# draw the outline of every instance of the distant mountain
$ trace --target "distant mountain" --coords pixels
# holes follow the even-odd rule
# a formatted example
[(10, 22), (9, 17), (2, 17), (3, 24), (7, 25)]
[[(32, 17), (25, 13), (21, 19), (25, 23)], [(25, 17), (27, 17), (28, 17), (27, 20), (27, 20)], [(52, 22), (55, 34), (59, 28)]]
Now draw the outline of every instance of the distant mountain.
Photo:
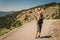
[(13, 11), (9, 12), (0, 11), (0, 16), (4, 16), (9, 14), (14, 13)]

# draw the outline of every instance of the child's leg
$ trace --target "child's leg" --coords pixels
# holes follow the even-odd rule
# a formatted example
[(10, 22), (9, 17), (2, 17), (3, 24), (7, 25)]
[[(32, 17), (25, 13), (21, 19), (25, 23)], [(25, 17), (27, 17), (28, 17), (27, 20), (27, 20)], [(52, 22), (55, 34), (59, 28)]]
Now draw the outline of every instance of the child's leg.
[(39, 37), (41, 34), (41, 32), (39, 32)]
[(37, 30), (36, 37), (37, 38), (39, 38), (41, 33), (42, 32), (38, 32)]
[(36, 36), (37, 38), (38, 32), (37, 30)]
[(38, 33), (40, 32), (37, 31), (36, 35), (36, 39), (38, 37)]

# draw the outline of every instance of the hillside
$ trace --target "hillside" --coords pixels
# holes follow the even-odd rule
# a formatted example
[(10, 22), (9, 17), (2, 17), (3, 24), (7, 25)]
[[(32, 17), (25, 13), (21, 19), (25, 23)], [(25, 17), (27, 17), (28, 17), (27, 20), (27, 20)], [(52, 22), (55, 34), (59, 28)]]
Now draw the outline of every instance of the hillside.
[(32, 8), (23, 10), (22, 11), (18, 11), (17, 14), (20, 14), (16, 17), (18, 17), (18, 21), (19, 20), (23, 23), (33, 20), (36, 20), (37, 19), (36, 15), (37, 9), (39, 7), (41, 7), (44, 15), (45, 20), (46, 19), (60, 19), (60, 3), (57, 3), (53, 2), (55, 3), (50, 3), (38, 6)]
[[(0, 35), (4, 35), (2, 34), (9, 32), (8, 31), (13, 29), (14, 28), (21, 26), (23, 24), (28, 23), (26, 22), (31, 22), (33, 20), (37, 20), (36, 14), (38, 6), (39, 7), (41, 7), (43, 12), (44, 18), (45, 19), (60, 19), (60, 3), (58, 3), (52, 2), (54, 3), (50, 3), (42, 5), (41, 5), (31, 8), (19, 11), (13, 13), (2, 17), (0, 17)], [(6, 32), (6, 31), (7, 31), (8, 32)]]

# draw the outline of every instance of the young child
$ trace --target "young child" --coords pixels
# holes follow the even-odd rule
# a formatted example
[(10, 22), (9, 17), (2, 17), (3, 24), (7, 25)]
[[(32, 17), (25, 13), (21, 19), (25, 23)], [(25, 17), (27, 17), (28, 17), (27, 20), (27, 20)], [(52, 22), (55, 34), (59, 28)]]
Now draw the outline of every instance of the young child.
[(37, 29), (36, 38), (39, 38), (41, 33), (41, 30), (43, 22), (43, 14), (41, 10), (41, 8), (36, 9), (38, 10), (37, 15), (38, 13), (37, 17), (38, 21), (37, 19)]

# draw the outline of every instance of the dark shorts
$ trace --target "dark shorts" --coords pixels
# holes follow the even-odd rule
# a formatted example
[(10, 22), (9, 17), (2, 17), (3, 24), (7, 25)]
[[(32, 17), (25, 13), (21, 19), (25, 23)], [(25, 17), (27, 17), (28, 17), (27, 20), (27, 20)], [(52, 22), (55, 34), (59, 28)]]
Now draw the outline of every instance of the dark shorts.
[(41, 32), (42, 24), (43, 24), (43, 20), (39, 20), (37, 23), (37, 31), (40, 32)]

